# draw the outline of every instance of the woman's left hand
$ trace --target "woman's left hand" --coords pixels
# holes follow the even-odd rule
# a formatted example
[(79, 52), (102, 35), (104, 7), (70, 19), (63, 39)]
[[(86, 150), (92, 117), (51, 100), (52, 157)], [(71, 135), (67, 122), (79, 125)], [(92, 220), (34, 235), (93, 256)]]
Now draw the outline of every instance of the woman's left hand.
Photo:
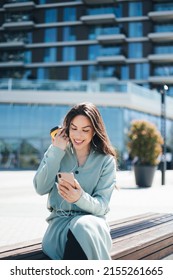
[(80, 185), (76, 179), (74, 181), (74, 186), (72, 185), (68, 182), (64, 180), (60, 179), (59, 178), (58, 188), (58, 192), (61, 196), (61, 197), (67, 201), (67, 202), (72, 203), (76, 202), (81, 197), (82, 193), (82, 189)]

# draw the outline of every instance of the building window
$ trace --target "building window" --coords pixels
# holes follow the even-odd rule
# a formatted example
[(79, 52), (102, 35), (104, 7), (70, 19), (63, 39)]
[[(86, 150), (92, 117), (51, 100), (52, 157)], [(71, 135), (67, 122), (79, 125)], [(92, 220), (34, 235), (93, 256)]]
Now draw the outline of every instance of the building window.
[(117, 70), (115, 66), (99, 66), (98, 71), (98, 77), (101, 78), (105, 78), (103, 77), (108, 78), (117, 78), (118, 74)]
[(91, 60), (95, 60), (99, 54), (100, 46), (98, 45), (92, 45), (88, 47), (88, 59)]
[(32, 32), (28, 32), (26, 35), (26, 39), (25, 39), (27, 43), (30, 43), (28, 44), (32, 43)]
[(95, 66), (93, 65), (92, 65), (88, 66), (87, 80), (95, 80), (97, 77), (97, 70)]
[(53, 22), (57, 22), (57, 10), (55, 9), (46, 9), (45, 12), (45, 22), (48, 23)]
[(170, 45), (166, 44), (162, 44), (164, 45), (156, 45), (154, 48), (154, 54), (166, 54), (173, 53), (173, 45), (169, 44)]
[(48, 69), (46, 68), (38, 68), (37, 71), (37, 79), (41, 80), (45, 79), (49, 79), (48, 74)]
[(116, 14), (116, 9), (113, 7), (99, 7), (101, 8), (97, 7), (95, 8), (91, 7), (93, 8), (88, 8), (86, 13), (88, 14), (86, 15), (92, 15), (107, 14)]
[(165, 1), (162, 3), (155, 3), (154, 6), (154, 11), (166, 11), (173, 10), (173, 4), (171, 0), (171, 3), (165, 3)]
[(75, 47), (64, 47), (63, 50), (63, 59), (62, 57), (63, 61), (74, 61), (76, 58), (76, 51)]
[(57, 29), (55, 28), (47, 28), (46, 27), (45, 32), (44, 42), (56, 42), (57, 40)]
[(129, 24), (129, 31), (128, 33), (129, 37), (142, 37), (143, 35), (143, 26), (142, 22), (132, 22), (130, 23)]
[(56, 60), (56, 48), (46, 48), (44, 52), (44, 62), (55, 62)]
[(167, 23), (161, 24), (162, 23), (154, 25), (154, 32), (172, 32), (173, 30), (173, 24), (171, 23)]
[(125, 65), (126, 66), (121, 66), (121, 80), (125, 80), (129, 79), (129, 66)]
[(129, 17), (142, 16), (143, 12), (142, 11), (142, 1), (138, 1), (134, 2), (130, 2), (129, 5)]
[(75, 41), (76, 40), (75, 29), (74, 27), (64, 27), (63, 30), (63, 41)]
[(24, 59), (25, 63), (31, 63), (32, 61), (32, 52), (30, 51), (25, 51), (24, 55)]
[(161, 65), (163, 66), (158, 65), (160, 66), (155, 66), (154, 69), (154, 75), (161, 76), (167, 76), (171, 75), (172, 77), (173, 73), (173, 66), (171, 65)]
[(131, 58), (139, 58), (143, 57), (142, 47), (142, 43), (129, 43), (128, 48), (128, 57)]
[(135, 79), (148, 79), (149, 74), (150, 76), (150, 71), (149, 64), (147, 63), (138, 63), (136, 64), (135, 65)]
[(70, 68), (69, 66), (68, 73), (68, 80), (71, 81), (81, 81), (82, 79), (82, 67), (80, 66), (71, 66)]
[(66, 21), (76, 21), (76, 8), (72, 7), (66, 7), (68, 8), (64, 8), (63, 16), (63, 20)]
[(100, 49), (100, 55), (103, 56), (111, 56), (120, 55), (121, 51), (121, 48), (123, 47), (119, 46), (107, 46)]
[(94, 39), (99, 35), (109, 35), (114, 34), (112, 35), (119, 34), (120, 32), (120, 27), (118, 26), (108, 26), (104, 27), (99, 26), (95, 27), (91, 27), (89, 31), (88, 38), (90, 39)]

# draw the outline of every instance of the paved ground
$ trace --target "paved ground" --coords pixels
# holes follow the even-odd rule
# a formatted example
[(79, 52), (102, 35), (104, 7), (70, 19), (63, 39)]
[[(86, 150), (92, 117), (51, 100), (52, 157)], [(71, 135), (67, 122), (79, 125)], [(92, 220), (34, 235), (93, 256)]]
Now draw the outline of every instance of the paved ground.
[[(32, 181), (35, 173), (34, 171), (0, 171), (0, 246), (2, 246), (42, 237), (47, 226), (45, 219), (49, 214), (46, 208), (47, 196), (40, 196), (35, 192)], [(143, 189), (137, 188), (135, 184), (133, 171), (119, 171), (117, 174), (117, 183), (121, 190), (115, 190), (111, 200), (110, 206), (111, 210), (107, 217), (109, 221), (147, 212), (156, 212), (173, 213), (173, 170), (166, 172), (166, 185), (161, 187), (161, 175), (160, 170), (156, 172), (152, 188)]]

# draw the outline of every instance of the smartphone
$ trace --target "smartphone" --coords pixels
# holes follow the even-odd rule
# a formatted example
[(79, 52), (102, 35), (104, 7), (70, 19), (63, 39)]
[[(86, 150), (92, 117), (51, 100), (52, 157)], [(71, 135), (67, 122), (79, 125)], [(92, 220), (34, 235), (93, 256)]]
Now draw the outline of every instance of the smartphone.
[(74, 178), (75, 180), (74, 175), (73, 173), (61, 172), (59, 172), (58, 174), (58, 178), (62, 178), (64, 180), (68, 182), (73, 186), (74, 186)]
[(57, 134), (59, 129), (61, 129), (61, 127), (59, 126), (55, 126), (57, 127), (53, 127), (50, 131), (50, 134), (53, 139), (55, 138), (56, 134)]

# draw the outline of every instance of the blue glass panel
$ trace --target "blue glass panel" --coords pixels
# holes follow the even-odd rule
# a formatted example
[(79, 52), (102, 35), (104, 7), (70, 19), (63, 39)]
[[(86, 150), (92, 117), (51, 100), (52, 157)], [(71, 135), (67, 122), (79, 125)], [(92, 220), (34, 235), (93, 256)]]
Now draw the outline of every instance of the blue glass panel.
[(88, 66), (87, 80), (95, 80), (97, 77), (97, 71), (96, 66), (92, 65)]
[(74, 61), (76, 58), (76, 48), (74, 47), (64, 47), (63, 50), (63, 61)]
[(130, 22), (128, 26), (129, 30), (129, 37), (142, 37), (143, 35), (143, 23), (139, 22)]
[(88, 14), (86, 15), (92, 15), (107, 14), (111, 14), (109, 13), (113, 14), (112, 13), (116, 15), (116, 11), (115, 7), (95, 7), (97, 8), (91, 7), (93, 8), (88, 8), (86, 13)]
[(30, 51), (25, 51), (24, 55), (24, 59), (25, 63), (31, 63), (32, 61), (32, 52)]
[(173, 53), (173, 45), (169, 44), (170, 45), (166, 44), (163, 44), (165, 45), (158, 45), (154, 46), (154, 53), (157, 54), (166, 54)]
[(159, 64), (159, 66), (155, 66), (154, 69), (154, 75), (161, 76), (166, 76), (173, 75), (173, 66), (169, 65), (164, 65), (160, 66)]
[(63, 30), (63, 41), (75, 41), (76, 39), (75, 28), (73, 27), (64, 27)]
[(135, 65), (135, 79), (148, 79), (149, 73), (150, 75), (150, 71), (149, 64), (147, 63), (138, 63), (136, 64)]
[(92, 45), (88, 47), (88, 59), (91, 60), (95, 60), (96, 58), (99, 54), (100, 46), (98, 45)]
[(46, 30), (45, 28), (45, 33), (44, 42), (56, 42), (57, 40), (57, 29), (55, 28), (47, 28)]
[(66, 7), (65, 9), (64, 7), (64, 12), (63, 17), (64, 21), (76, 21), (76, 8), (74, 7)]
[(135, 1), (137, 2), (129, 2), (129, 16), (135, 17), (136, 16), (142, 16), (143, 12), (142, 11), (142, 1), (137, 1), (139, 2)]
[(32, 32), (28, 32), (27, 35), (26, 42), (28, 43), (32, 43)]
[(38, 68), (37, 71), (37, 79), (40, 80), (44, 80), (45, 78), (45, 68)]
[(121, 78), (122, 80), (126, 80), (129, 79), (129, 66), (128, 66), (124, 65), (126, 66), (121, 66)]
[(129, 43), (128, 48), (128, 57), (131, 58), (139, 58), (143, 57), (142, 43)]
[(45, 12), (45, 22), (48, 23), (53, 22), (57, 22), (57, 10), (55, 9), (46, 9)]
[(155, 3), (154, 5), (154, 9), (152, 10), (157, 11), (166, 11), (173, 10), (173, 4), (171, 0), (171, 3), (165, 3), (165, 0), (164, 3)]
[(121, 54), (121, 51), (122, 47), (120, 46), (106, 46), (108, 47), (104, 47), (100, 48), (100, 53), (98, 53), (102, 56), (112, 56)]
[(56, 48), (46, 48), (44, 52), (45, 53), (44, 58), (44, 62), (55, 62), (56, 60)]
[(173, 30), (173, 24), (171, 23), (166, 23), (166, 22), (162, 24), (155, 24), (154, 27), (154, 32), (172, 32)]
[(118, 148), (119, 151), (122, 151), (124, 148), (124, 141), (122, 141), (124, 132), (123, 113), (123, 109), (117, 108), (103, 107), (99, 107), (99, 109), (106, 127), (107, 132), (111, 142), (114, 146), (114, 147)]
[(68, 73), (68, 80), (71, 81), (78, 81), (82, 80), (82, 67), (80, 66), (70, 66), (68, 70), (69, 70)]

